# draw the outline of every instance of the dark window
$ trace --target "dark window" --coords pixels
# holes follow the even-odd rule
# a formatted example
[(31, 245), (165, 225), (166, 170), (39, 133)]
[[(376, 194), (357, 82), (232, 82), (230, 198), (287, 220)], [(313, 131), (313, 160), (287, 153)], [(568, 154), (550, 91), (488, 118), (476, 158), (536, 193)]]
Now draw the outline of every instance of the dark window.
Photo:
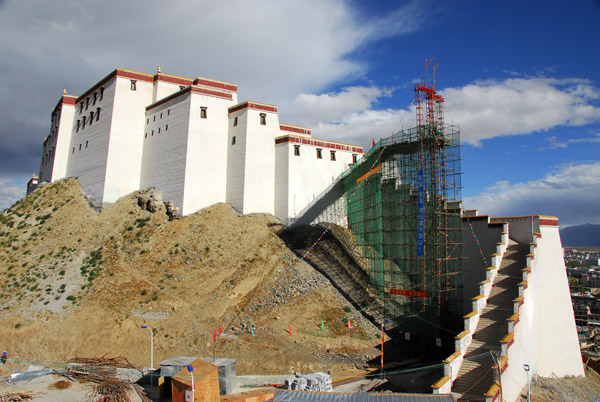
[(167, 114), (168, 115), (170, 115), (170, 109), (168, 109)]
[(179, 89), (182, 90), (186, 88), (186, 86), (181, 85), (180, 84)]
[(235, 145), (236, 143), (236, 136), (234, 136), (232, 137), (232, 141), (231, 145)]
[(201, 107), (200, 117), (204, 119), (208, 118), (207, 117), (207, 107)]
[(261, 113), (260, 116), (260, 124), (262, 125), (266, 125), (266, 113)]
[(151, 134), (153, 137), (154, 133), (154, 130), (152, 130)]
[(357, 154), (352, 154), (352, 162), (354, 165), (357, 161)]
[(73, 155), (75, 151), (75, 147), (73, 147), (72, 151)]
[(162, 111), (160, 114), (160, 119), (162, 119), (163, 115)]
[(161, 132), (161, 128), (159, 126), (158, 131), (159, 134)]
[(165, 131), (169, 130), (168, 129), (168, 123), (165, 127)]
[(317, 148), (316, 150), (316, 154), (318, 159), (322, 159), (322, 149)]
[(298, 145), (294, 145), (294, 155), (296, 156), (300, 156), (300, 146)]
[(331, 161), (335, 161), (336, 160), (336, 156), (335, 151), (331, 151), (330, 156)]
[(82, 144), (79, 145), (79, 150), (83, 149), (82, 148)]
[(88, 141), (86, 141), (86, 143), (85, 147), (88, 148)]
[(93, 105), (95, 105), (97, 100), (97, 92), (94, 92), (93, 97)]
[(94, 111), (90, 112), (89, 123), (91, 126), (94, 118), (94, 112), (92, 112)]
[(235, 117), (234, 119), (233, 126), (237, 126), (238, 124), (238, 117)]
[(96, 113), (96, 121), (98, 121), (100, 117), (100, 114), (101, 108), (97, 108)]
[(84, 104), (82, 101), (80, 104), (79, 113), (81, 114), (83, 110)]
[(132, 91), (136, 91), (136, 85), (137, 81), (136, 80), (132, 80), (130, 81), (131, 83), (130, 88)]
[(86, 105), (85, 110), (87, 111), (89, 107), (90, 102), (90, 98), (88, 98), (90, 97), (86, 98)]
[(149, 124), (149, 117), (147, 120), (147, 124)]
[(153, 121), (157, 120), (156, 119), (156, 116), (153, 116)]
[(147, 131), (145, 134), (145, 138), (147, 138)]
[(76, 132), (78, 132), (80, 128), (80, 124), (81, 124), (80, 120), (77, 120)]
[(86, 116), (83, 116), (82, 119), (82, 127), (80, 128), (84, 129), (86, 124)]
[(104, 88), (102, 87), (101, 86), (100, 91), (99, 100), (101, 101), (103, 98)]

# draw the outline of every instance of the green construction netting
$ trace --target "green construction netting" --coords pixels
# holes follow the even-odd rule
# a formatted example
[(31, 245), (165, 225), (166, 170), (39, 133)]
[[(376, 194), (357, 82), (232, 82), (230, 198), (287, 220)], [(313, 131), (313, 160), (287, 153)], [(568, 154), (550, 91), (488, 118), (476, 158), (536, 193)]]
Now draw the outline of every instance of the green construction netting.
[(377, 287), (385, 306), (386, 327), (399, 327), (405, 331), (434, 336), (445, 326), (444, 313), (460, 314), (461, 272), (460, 179), (459, 130), (454, 126), (446, 126), (443, 133), (432, 127), (422, 126), (399, 132), (381, 141), (342, 177), (347, 204), (348, 224), (365, 257), (370, 261), (370, 279)]

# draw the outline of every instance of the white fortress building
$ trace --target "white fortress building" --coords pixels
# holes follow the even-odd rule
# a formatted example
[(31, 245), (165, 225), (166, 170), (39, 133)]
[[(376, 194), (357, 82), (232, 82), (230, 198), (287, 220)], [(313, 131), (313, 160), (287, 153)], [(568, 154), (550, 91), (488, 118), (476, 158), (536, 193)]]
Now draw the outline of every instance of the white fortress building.
[(219, 202), (227, 202), (243, 214), (258, 212), (273, 214), (286, 224), (363, 154), (363, 147), (312, 138), (310, 129), (279, 122), (277, 106), (251, 101), (237, 102), (237, 85), (203, 78), (192, 79), (161, 73), (160, 66), (156, 75), (152, 75), (118, 68), (78, 97), (65, 92), (52, 111), (50, 133), (44, 140), (38, 182), (51, 182), (67, 177), (77, 177), (89, 197), (98, 205), (107, 205), (136, 190), (154, 187), (179, 208), (182, 216)]

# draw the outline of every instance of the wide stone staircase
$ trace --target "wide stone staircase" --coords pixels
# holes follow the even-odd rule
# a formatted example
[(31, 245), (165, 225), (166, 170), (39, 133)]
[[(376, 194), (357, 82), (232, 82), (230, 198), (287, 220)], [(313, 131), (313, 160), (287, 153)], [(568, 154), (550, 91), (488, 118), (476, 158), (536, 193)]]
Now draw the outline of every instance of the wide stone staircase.
[(488, 299), (487, 305), (483, 309), (471, 343), (467, 350), (458, 375), (452, 386), (452, 393), (460, 401), (485, 401), (484, 395), (493, 384), (494, 378), (492, 353), (501, 353), (501, 339), (508, 333), (508, 326), (507, 319), (514, 313), (513, 300), (519, 296), (518, 283), (522, 281), (522, 270), (526, 265), (526, 256), (529, 251), (529, 245), (522, 245), (510, 240)]

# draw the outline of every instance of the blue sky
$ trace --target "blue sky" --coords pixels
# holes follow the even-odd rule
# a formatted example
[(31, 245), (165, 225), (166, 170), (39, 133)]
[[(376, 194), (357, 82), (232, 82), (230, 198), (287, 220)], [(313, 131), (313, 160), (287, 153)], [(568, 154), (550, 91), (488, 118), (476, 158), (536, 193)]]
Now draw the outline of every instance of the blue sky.
[(152, 74), (161, 63), (162, 72), (189, 77), (200, 76), (239, 84), (238, 100), (254, 100), (278, 105), (281, 122), (309, 126), (316, 137), (360, 144), (368, 149), (373, 139), (389, 136), (399, 124), (414, 125), (412, 109), (404, 121), (399, 122), (413, 99), (414, 82), (423, 79), (424, 60), (433, 57), (440, 63), (436, 75), (436, 87), (446, 99), (446, 120), (459, 124), (463, 143), (463, 194), (465, 206), (493, 216), (543, 214), (560, 216), (562, 226), (600, 222), (600, 74), (599, 70), (600, 2), (591, 0), (565, 1), (371, 1), (313, 0), (266, 1), (144, 1), (0, 0), (0, 208), (5, 208), (24, 195), (25, 181), (38, 170), (42, 139), (49, 133), (49, 114), (66, 86), (69, 94), (80, 94), (118, 66)]

